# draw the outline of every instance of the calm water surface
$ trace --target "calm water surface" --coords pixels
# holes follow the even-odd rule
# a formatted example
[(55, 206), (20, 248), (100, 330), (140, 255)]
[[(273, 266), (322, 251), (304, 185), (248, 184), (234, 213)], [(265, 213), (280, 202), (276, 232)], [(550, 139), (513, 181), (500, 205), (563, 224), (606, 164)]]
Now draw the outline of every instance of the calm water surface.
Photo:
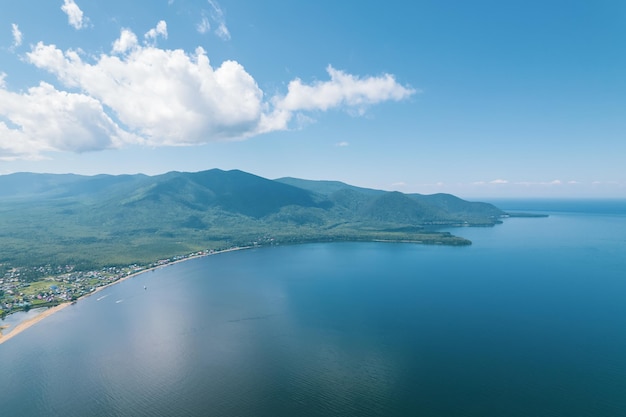
[(550, 218), (513, 218), (494, 228), (464, 228), (451, 231), (475, 242), (470, 248), (370, 243), (317, 244), (249, 250), (203, 258), (149, 272), (100, 292), (52, 316), (0, 346), (0, 414), (24, 416), (407, 416), (626, 416), (626, 213), (617, 211), (591, 213), (550, 211)]

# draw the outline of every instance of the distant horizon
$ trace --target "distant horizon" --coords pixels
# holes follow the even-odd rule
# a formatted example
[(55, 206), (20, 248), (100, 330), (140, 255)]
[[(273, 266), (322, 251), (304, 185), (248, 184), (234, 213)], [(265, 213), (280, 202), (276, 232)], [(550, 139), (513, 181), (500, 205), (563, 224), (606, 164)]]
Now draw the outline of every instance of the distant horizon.
[(326, 178), (308, 178), (298, 177), (291, 175), (286, 175), (275, 177), (268, 177), (239, 168), (222, 169), (222, 168), (213, 167), (204, 169), (191, 171), (187, 170), (170, 170), (162, 172), (150, 174), (142, 172), (110, 173), (105, 172), (85, 174), (74, 172), (49, 172), (19, 171), (7, 173), (0, 173), (1, 176), (16, 174), (66, 175), (73, 175), (89, 177), (93, 177), (103, 175), (115, 176), (134, 175), (143, 175), (151, 177), (156, 176), (163, 175), (174, 172), (187, 173), (194, 173), (213, 170), (215, 169), (225, 171), (236, 170), (271, 180), (278, 180), (284, 178), (293, 178), (311, 181), (318, 181), (341, 182), (353, 186), (370, 189), (386, 191), (398, 191), (407, 194), (423, 194), (425, 195), (443, 193), (444, 194), (451, 194), (463, 199), (470, 200), (484, 201), (489, 200), (572, 200), (570, 201), (589, 200), (626, 201), (626, 196), (580, 195), (575, 196), (567, 195), (505, 195), (501, 194), (481, 195), (463, 195), (459, 193), (444, 191), (427, 192), (411, 191), (391, 188), (385, 188), (354, 183), (340, 179)]

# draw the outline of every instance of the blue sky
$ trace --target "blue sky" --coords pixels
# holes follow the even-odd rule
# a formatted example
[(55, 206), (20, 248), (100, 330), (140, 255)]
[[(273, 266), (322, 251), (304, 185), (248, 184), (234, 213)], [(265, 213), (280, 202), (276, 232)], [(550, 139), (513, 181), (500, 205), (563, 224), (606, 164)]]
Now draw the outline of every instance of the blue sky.
[(413, 1), (319, 1), (151, 0), (147, 1), (29, 0), (5, 4), (0, 15), (0, 174), (21, 171), (88, 174), (161, 173), (173, 170), (240, 169), (269, 178), (288, 176), (311, 179), (334, 179), (365, 187), (423, 193), (448, 192), (467, 198), (522, 197), (626, 197), (626, 3), (622, 1)]

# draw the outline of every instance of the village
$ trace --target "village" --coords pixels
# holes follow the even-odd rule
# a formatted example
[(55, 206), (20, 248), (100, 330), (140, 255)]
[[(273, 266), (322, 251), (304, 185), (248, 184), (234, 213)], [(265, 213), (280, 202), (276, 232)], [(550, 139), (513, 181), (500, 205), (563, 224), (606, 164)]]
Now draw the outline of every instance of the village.
[[(49, 266), (37, 267), (15, 267), (8, 270), (0, 279), (0, 317), (19, 311), (27, 311), (33, 308), (50, 307), (67, 302), (72, 302), (95, 291), (99, 288), (109, 285), (135, 274), (191, 258), (213, 254), (214, 250), (205, 250), (186, 255), (182, 255), (160, 260), (144, 266), (134, 264), (123, 267), (108, 267), (97, 270), (87, 271), (75, 271), (73, 265), (67, 265), (56, 267)], [(33, 275), (43, 276), (33, 282)]]

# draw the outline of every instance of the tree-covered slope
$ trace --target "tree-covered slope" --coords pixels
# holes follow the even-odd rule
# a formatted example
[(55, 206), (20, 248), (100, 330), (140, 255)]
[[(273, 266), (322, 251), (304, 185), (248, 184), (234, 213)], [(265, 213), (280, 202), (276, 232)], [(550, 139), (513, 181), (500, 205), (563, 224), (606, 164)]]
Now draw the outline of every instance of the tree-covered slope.
[(327, 240), (390, 240), (456, 244), (468, 244), (466, 240), (432, 232), (432, 225), (495, 224), (503, 213), (489, 204), (468, 202), (449, 195), (422, 196), (366, 189), (332, 181), (312, 181), (293, 179), (271, 180), (237, 170), (227, 171), (214, 169), (195, 173), (172, 172), (157, 176), (135, 175), (103, 175), (93, 176), (38, 174), (23, 173), (0, 176), (0, 263), (6, 266), (15, 265), (73, 264), (86, 266), (139, 263), (198, 250), (252, 244), (285, 243)]
[(493, 224), (505, 213), (491, 204), (479, 202), (470, 202), (449, 194), (435, 194), (431, 195), (413, 194), (407, 194), (357, 187), (337, 181), (317, 181), (292, 178), (281, 178), (277, 181), (296, 186), (322, 195), (334, 202), (339, 206), (348, 207), (353, 210), (353, 214), (361, 214), (365, 219), (388, 220), (395, 223), (403, 219), (409, 223), (425, 225), (430, 224), (459, 224), (484, 225)]

